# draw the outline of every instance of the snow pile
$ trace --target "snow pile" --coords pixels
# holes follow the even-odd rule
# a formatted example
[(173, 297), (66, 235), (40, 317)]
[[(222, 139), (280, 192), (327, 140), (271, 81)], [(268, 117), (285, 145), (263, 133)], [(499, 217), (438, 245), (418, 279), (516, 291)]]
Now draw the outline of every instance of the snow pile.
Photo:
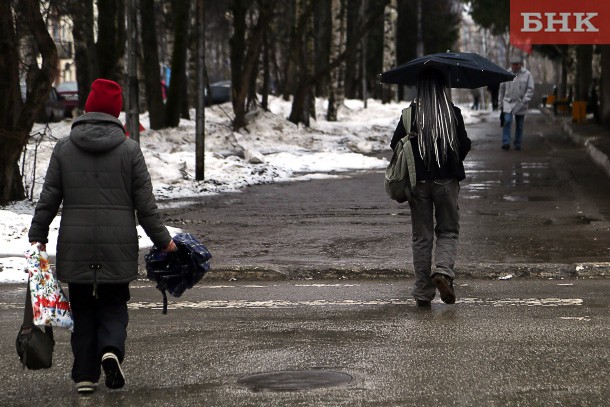
[[(387, 159), (374, 156), (389, 149), (389, 142), (406, 102), (385, 104), (369, 99), (366, 110), (360, 100), (346, 100), (339, 113), (337, 122), (327, 122), (324, 116), (327, 101), (320, 99), (316, 101), (317, 120), (311, 120), (311, 127), (298, 126), (288, 121), (291, 103), (280, 98), (270, 97), (270, 111), (259, 110), (249, 114), (247, 127), (235, 133), (230, 125), (233, 114), (231, 103), (206, 107), (205, 162), (205, 181), (195, 181), (195, 121), (182, 119), (178, 127), (157, 131), (151, 130), (148, 113), (141, 114), (140, 121), (146, 130), (140, 134), (140, 143), (152, 179), (155, 195), (161, 207), (181, 204), (170, 200), (178, 198), (192, 199), (205, 195), (238, 191), (250, 185), (340, 176), (350, 171), (381, 170), (388, 164)], [(27, 234), (34, 210), (34, 203), (23, 201), (0, 208), (0, 238), (3, 242), (0, 251), (0, 282), (24, 282), (27, 276), (22, 272), (24, 263), (23, 253), (29, 245)], [(61, 122), (35, 126), (33, 134), (45, 134), (52, 137), (34, 137), (28, 148), (24, 161), (25, 180), (36, 202), (40, 192), (52, 150), (56, 140), (69, 136), (72, 120), (68, 119)], [(47, 248), (50, 254), (54, 255), (60, 218), (56, 217), (51, 226)], [(467, 124), (478, 121), (477, 116), (466, 108), (461, 108)], [(149, 247), (153, 244), (140, 229), (140, 247)], [(123, 113), (118, 119), (125, 122)], [(191, 111), (190, 117), (195, 118), (195, 112)]]

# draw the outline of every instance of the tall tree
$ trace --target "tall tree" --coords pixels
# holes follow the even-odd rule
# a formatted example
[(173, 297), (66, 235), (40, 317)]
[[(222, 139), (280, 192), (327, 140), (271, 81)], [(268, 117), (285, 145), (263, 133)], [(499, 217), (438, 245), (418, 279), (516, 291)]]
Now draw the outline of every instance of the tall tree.
[[(330, 56), (332, 60), (337, 59), (346, 46), (347, 34), (347, 0), (333, 0), (331, 4), (332, 28), (332, 36)], [(341, 63), (337, 68), (331, 71), (328, 92), (328, 98), (327, 121), (336, 121), (338, 111), (344, 100), (345, 96), (345, 63)]]
[(204, 92), (207, 81), (205, 70), (205, 0), (197, 0), (196, 7), (196, 41), (197, 45), (196, 49), (197, 69), (197, 83), (196, 102), (196, 152), (195, 175), (196, 180), (203, 180), (205, 177), (205, 98)]
[[(312, 76), (304, 75), (300, 76), (298, 85), (294, 94), (292, 106), (289, 120), (294, 123), (307, 123), (307, 119), (304, 108), (307, 106), (307, 96), (312, 86), (315, 86), (321, 78), (328, 74), (346, 60), (350, 52), (354, 52), (354, 49), (346, 48), (335, 60), (331, 61), (324, 67), (318, 70)], [(383, 14), (385, 6), (389, 0), (382, 0), (380, 4), (367, 15), (367, 19), (358, 28), (352, 39), (356, 44), (371, 27), (377, 23)]]
[[(313, 12), (313, 39), (315, 47), (314, 70), (318, 70), (322, 68), (327, 64), (330, 57), (332, 42), (332, 38), (335, 32), (333, 28), (338, 26), (332, 22), (332, 7), (334, 0), (329, 1), (324, 1), (316, 3)], [(316, 85), (315, 94), (318, 96), (328, 97), (330, 76), (324, 78)]]
[(576, 92), (575, 95), (576, 99), (584, 101), (588, 99), (588, 93), (591, 85), (593, 72), (592, 73), (593, 45), (579, 45), (576, 47), (577, 65)]
[[(248, 9), (255, 3), (251, 0), (232, 0), (231, 8), (234, 30), (230, 41), (231, 49), (232, 104), (235, 116), (233, 122), (233, 128), (236, 130), (245, 126), (246, 99), (252, 74), (258, 61), (262, 47), (264, 34), (268, 27), (272, 15), (274, 0), (256, 0), (258, 15), (256, 23), (252, 29), (248, 30), (246, 20)], [(250, 31), (248, 37), (245, 36), (247, 31)]]
[(163, 104), (158, 48), (154, 0), (140, 0), (141, 26), (141, 30), (142, 44), (146, 45), (142, 47), (143, 57), (143, 66), (146, 98), (150, 119), (150, 128), (157, 130), (165, 127), (167, 123), (165, 117), (165, 107)]
[[(461, 11), (455, 8), (454, 0), (425, 0), (423, 4), (422, 21), (423, 47), (426, 54), (445, 51), (453, 48), (458, 38), (461, 18)], [(415, 28), (418, 24), (417, 15), (414, 11), (417, 7), (417, 0), (398, 0), (397, 41), (397, 64), (403, 64), (417, 56), (417, 32)]]
[(510, 0), (462, 0), (463, 3), (469, 3), (471, 10), (471, 16), (476, 23), (484, 28), (490, 29), (493, 35), (499, 35), (508, 32), (510, 24)]
[(190, 9), (190, 0), (175, 0), (172, 4), (172, 18), (174, 33), (174, 38), (170, 81), (166, 104), (166, 113), (167, 125), (170, 127), (177, 127), (179, 123), (184, 94), (186, 89), (186, 66), (188, 42), (188, 25)]
[(601, 121), (608, 127), (610, 127), (610, 45), (601, 45), (601, 68), (602, 70), (600, 87), (601, 101)]
[(98, 29), (97, 51), (99, 66), (99, 75), (101, 77), (113, 80), (119, 83), (123, 83), (124, 74), (123, 69), (124, 64), (123, 57), (125, 53), (127, 40), (125, 24), (125, 0), (97, 0), (98, 17), (97, 21)]
[(71, 0), (68, 4), (73, 23), (72, 35), (74, 42), (74, 59), (76, 67), (76, 79), (78, 86), (79, 109), (83, 109), (92, 83), (99, 76), (98, 57), (97, 52), (89, 52), (95, 48), (94, 31), (94, 23), (93, 0)]
[[(305, 73), (307, 77), (311, 77), (315, 71), (316, 64), (315, 63), (316, 59), (314, 41), (314, 22), (312, 18), (307, 20), (307, 25), (305, 37), (305, 46), (303, 49), (302, 60), (302, 64), (305, 68)], [(303, 114), (305, 125), (309, 126), (309, 119), (313, 117), (316, 121), (315, 90), (315, 86), (311, 86), (308, 91), (306, 98), (305, 108), (306, 110)]]
[[(383, 70), (387, 71), (396, 65), (396, 36), (397, 14), (397, 0), (391, 0), (387, 5), (384, 12), (384, 27), (383, 50)], [(395, 99), (395, 85), (385, 84), (383, 85), (382, 100), (383, 103), (389, 103)]]
[[(58, 74), (57, 66), (58, 62), (57, 49), (46, 28), (40, 9), (40, 3), (36, 0), (21, 0), (17, 1), (0, 1), (0, 74), (0, 109), (0, 205), (10, 201), (23, 199), (25, 195), (21, 174), (19, 168), (19, 158), (23, 149), (26, 145), (34, 122), (34, 118), (47, 99), (53, 82)], [(28, 88), (25, 103), (21, 99), (20, 78), (19, 65), (20, 67), (19, 42), (17, 36), (17, 30), (29, 33), (41, 60), (40, 68), (37, 64), (31, 65), (27, 75)]]
[(265, 32), (263, 40), (263, 78), (262, 97), (261, 106), (264, 110), (268, 111), (268, 98), (270, 90), (271, 82), (270, 59), (270, 52), (269, 33)]
[(310, 17), (303, 12), (302, 8), (297, 5), (303, 0), (292, 0), (286, 2), (286, 14), (288, 15), (291, 28), (287, 48), (282, 51), (286, 54), (284, 68), (284, 80), (282, 86), (283, 94), (283, 98), (286, 102), (290, 99), (290, 95), (294, 93), (297, 81), (298, 69), (298, 61), (303, 32), (305, 26), (304, 19)]
[(560, 98), (567, 97), (568, 89), (567, 79), (570, 66), (570, 49), (571, 45), (565, 45), (545, 44), (543, 45), (534, 45), (534, 51), (554, 61), (556, 61), (559, 66), (559, 83), (557, 83), (557, 94)]

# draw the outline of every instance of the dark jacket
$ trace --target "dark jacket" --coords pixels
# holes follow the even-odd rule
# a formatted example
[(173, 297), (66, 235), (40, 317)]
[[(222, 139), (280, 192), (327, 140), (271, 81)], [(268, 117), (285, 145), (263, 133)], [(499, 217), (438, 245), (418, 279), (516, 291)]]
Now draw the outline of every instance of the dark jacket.
[(129, 282), (137, 277), (138, 267), (138, 237), (136, 228), (135, 213), (144, 230), (156, 246), (164, 248), (170, 243), (171, 238), (167, 229), (161, 222), (153, 194), (151, 180), (139, 144), (126, 137), (122, 123), (115, 117), (102, 113), (87, 113), (74, 121), (70, 136), (58, 141), (53, 150), (43, 187), (29, 231), (29, 240), (47, 243), (49, 226), (63, 202), (62, 214), (57, 247), (57, 275), (61, 281), (69, 283), (103, 284)]
[[(465, 178), (465, 174), (463, 162), (471, 147), (471, 140), (468, 138), (461, 111), (458, 107), (453, 105), (457, 120), (458, 158), (450, 151), (447, 155), (447, 161), (439, 168), (434, 157), (429, 169), (422, 159), (419, 150), (417, 136), (411, 139), (413, 154), (415, 159), (416, 175), (417, 181), (428, 180), (434, 180), (450, 178), (455, 178), (461, 181)], [(390, 145), (393, 150), (398, 142), (407, 134), (403, 124), (401, 116)], [(412, 124), (411, 129), (413, 133), (417, 131), (415, 123), (415, 110), (413, 110), (412, 117)]]

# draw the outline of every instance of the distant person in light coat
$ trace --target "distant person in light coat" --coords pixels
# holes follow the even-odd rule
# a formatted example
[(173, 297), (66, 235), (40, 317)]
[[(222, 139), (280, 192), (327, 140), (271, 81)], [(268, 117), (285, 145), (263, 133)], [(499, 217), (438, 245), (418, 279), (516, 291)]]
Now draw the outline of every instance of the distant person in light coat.
[(500, 107), (503, 113), (504, 121), (502, 143), (502, 150), (510, 150), (511, 134), (511, 130), (514, 116), (515, 126), (515, 131), (514, 146), (515, 150), (521, 150), (522, 146), (522, 139), (524, 124), (524, 119), (528, 108), (528, 104), (533, 97), (534, 87), (534, 82), (531, 73), (522, 66), (522, 61), (521, 57), (511, 57), (511, 72), (517, 76), (512, 82), (504, 82), (500, 84), (499, 95)]

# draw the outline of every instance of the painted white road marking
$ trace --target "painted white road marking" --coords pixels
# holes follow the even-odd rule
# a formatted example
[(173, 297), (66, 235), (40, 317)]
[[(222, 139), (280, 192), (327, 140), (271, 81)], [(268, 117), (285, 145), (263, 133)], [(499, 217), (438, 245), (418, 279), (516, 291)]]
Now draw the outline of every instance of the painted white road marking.
[[(393, 305), (413, 305), (415, 300), (391, 299), (353, 300), (349, 299), (341, 300), (305, 300), (301, 301), (281, 300), (266, 300), (262, 301), (240, 300), (218, 300), (196, 301), (181, 301), (175, 302), (170, 299), (168, 309), (175, 309), (196, 308), (200, 309), (211, 308), (285, 308), (312, 307), (329, 307)], [(458, 300), (456, 304), (478, 305), (499, 307), (506, 306), (541, 306), (545, 307), (568, 306), (581, 306), (584, 300), (576, 298), (561, 299), (557, 298), (502, 299), (490, 299), (464, 298)], [(163, 305), (159, 302), (131, 302), (127, 305), (132, 309), (160, 309)]]

